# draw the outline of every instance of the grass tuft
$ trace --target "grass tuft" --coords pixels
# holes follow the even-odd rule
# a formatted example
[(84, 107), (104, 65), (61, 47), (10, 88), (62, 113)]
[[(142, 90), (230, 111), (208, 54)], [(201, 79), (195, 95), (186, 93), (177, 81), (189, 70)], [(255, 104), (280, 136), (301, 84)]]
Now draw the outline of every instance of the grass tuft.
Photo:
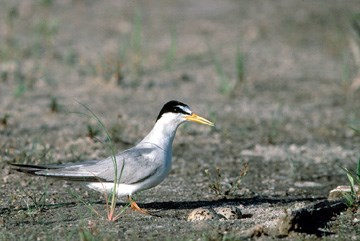
[(60, 111), (60, 106), (56, 97), (52, 96), (50, 102), (49, 106), (50, 110), (50, 111), (55, 113), (56, 111), (56, 113)]
[(360, 129), (354, 127), (350, 127), (350, 129), (351, 129), (358, 135), (360, 135)]
[(119, 219), (121, 214), (123, 213), (128, 206), (123, 207), (117, 214), (116, 212), (117, 192), (118, 184), (122, 175), (123, 169), (125, 164), (125, 160), (124, 159), (123, 164), (120, 171), (119, 169), (118, 171), (118, 167), (117, 163), (115, 145), (112, 139), (110, 134), (104, 124), (100, 119), (90, 108), (85, 105), (81, 103), (78, 104), (82, 105), (90, 114), (91, 115), (88, 115), (96, 120), (98, 125), (101, 130), (105, 132), (107, 140), (105, 143), (110, 150), (111, 152), (111, 158), (113, 162), (114, 172), (114, 187), (111, 194), (109, 199), (108, 193), (104, 190), (104, 196), (106, 201), (106, 205), (107, 219), (110, 221), (115, 221)]
[(27, 198), (25, 199), (24, 200), (26, 207), (27, 207), (26, 210), (25, 214), (33, 220), (35, 219), (36, 215), (37, 215), (41, 212), (45, 211), (46, 209), (46, 202), (48, 191), (47, 193), (48, 187), (46, 183), (45, 189), (40, 193), (31, 193), (31, 191), (24, 191)]
[(237, 81), (234, 88), (243, 86), (245, 82), (245, 55), (243, 51), (242, 51), (239, 46), (237, 49), (236, 56), (236, 79)]
[(242, 167), (240, 168), (239, 175), (232, 179), (228, 180), (222, 177), (221, 171), (219, 167), (214, 170), (205, 169), (204, 174), (208, 177), (210, 182), (209, 187), (216, 195), (222, 198), (227, 197), (231, 197), (235, 195), (236, 195), (236, 193), (240, 188), (242, 179), (247, 174), (249, 167), (248, 163), (243, 163)]
[(235, 67), (236, 71), (235, 75), (236, 75), (235, 81), (232, 81), (230, 75), (226, 74), (223, 66), (216, 55), (213, 50), (209, 47), (209, 50), (211, 58), (213, 62), (218, 79), (219, 83), (219, 85), (218, 89), (220, 93), (226, 95), (230, 95), (234, 94), (235, 90), (236, 90), (243, 87), (244, 86), (245, 78), (245, 55), (238, 46), (235, 59)]
[(80, 227), (79, 230), (79, 240), (82, 241), (97, 241), (98, 239), (88, 228), (84, 227)]
[(1, 117), (0, 118), (0, 124), (5, 127), (8, 125), (10, 116), (9, 114), (6, 114)]
[(97, 136), (100, 135), (101, 131), (100, 130), (97, 126), (95, 126), (88, 124), (87, 127), (87, 137), (89, 137), (89, 138), (94, 140), (94, 138), (95, 140)]
[(123, 58), (124, 60), (123, 53), (122, 55), (120, 51), (119, 54), (115, 55), (107, 56), (102, 62), (101, 60), (101, 64), (99, 67), (99, 71), (102, 77), (105, 81), (110, 81), (114, 78), (116, 83), (119, 87), (123, 84), (124, 74), (123, 68), (124, 64)]
[(360, 202), (360, 158), (359, 158), (355, 172), (347, 169), (348, 168), (341, 167), (345, 172), (347, 176), (349, 183), (350, 188), (350, 192), (344, 192), (343, 195), (345, 199), (346, 203), (349, 207), (355, 207), (359, 206)]

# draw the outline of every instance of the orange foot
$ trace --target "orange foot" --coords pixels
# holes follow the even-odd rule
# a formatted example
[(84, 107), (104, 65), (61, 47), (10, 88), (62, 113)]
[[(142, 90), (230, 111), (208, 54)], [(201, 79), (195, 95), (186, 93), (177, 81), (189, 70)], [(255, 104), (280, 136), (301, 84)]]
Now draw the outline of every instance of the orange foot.
[(131, 196), (128, 196), (128, 199), (130, 203), (132, 209), (146, 215), (152, 215), (145, 209), (140, 208), (134, 200), (132, 200)]

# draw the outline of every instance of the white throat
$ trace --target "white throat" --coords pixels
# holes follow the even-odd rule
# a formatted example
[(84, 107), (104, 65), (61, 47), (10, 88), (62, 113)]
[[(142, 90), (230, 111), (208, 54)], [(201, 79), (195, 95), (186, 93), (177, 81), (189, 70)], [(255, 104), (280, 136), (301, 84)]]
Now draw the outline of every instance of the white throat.
[(164, 150), (164, 151), (173, 149), (172, 148), (172, 144), (178, 127), (181, 123), (185, 122), (185, 119), (181, 118), (180, 119), (180, 115), (167, 113), (162, 116), (155, 124), (153, 128), (150, 132), (139, 144), (142, 143), (150, 143), (155, 145)]

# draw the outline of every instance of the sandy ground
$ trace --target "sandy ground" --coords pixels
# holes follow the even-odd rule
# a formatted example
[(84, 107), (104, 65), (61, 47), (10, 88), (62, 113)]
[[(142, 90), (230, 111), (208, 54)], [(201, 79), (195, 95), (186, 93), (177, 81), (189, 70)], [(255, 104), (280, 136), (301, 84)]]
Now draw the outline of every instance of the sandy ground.
[[(355, 208), (349, 209), (321, 224), (321, 233), (295, 232), (280, 234), (277, 228), (286, 213), (326, 199), (330, 190), (339, 185), (349, 184), (341, 166), (354, 170), (360, 156), (359, 137), (350, 127), (360, 128), (359, 91), (354, 83), (359, 76), (359, 39), (352, 27), (356, 14), (360, 13), (360, 1), (286, 1), (235, 0), (217, 1), (85, 1), (79, 0), (57, 1), (0, 1), (0, 168), (0, 240), (233, 240), (257, 238), (267, 239), (358, 240), (360, 235), (360, 212)], [(173, 168), (169, 176), (161, 185), (137, 195), (138, 204), (157, 215), (148, 217), (127, 209), (117, 222), (106, 221), (104, 196), (76, 183), (69, 183), (28, 176), (9, 170), (8, 162), (35, 164), (72, 162), (109, 156), (105, 133), (82, 105), (88, 106), (102, 120), (114, 139), (116, 148), (123, 150), (138, 142), (151, 128), (163, 104), (172, 99), (180, 100), (190, 105), (195, 112), (215, 122), (215, 128), (190, 124), (180, 127), (174, 142)], [(196, 208), (212, 208), (225, 206), (238, 207), (244, 215), (236, 220), (187, 221), (188, 214)], [(240, 178), (244, 163), (249, 167), (246, 175)], [(126, 199), (120, 199), (118, 207), (126, 205)], [(100, 218), (93, 211), (93, 207), (101, 212)], [(220, 185), (216, 192), (208, 186)], [(231, 185), (240, 180), (240, 186)]]

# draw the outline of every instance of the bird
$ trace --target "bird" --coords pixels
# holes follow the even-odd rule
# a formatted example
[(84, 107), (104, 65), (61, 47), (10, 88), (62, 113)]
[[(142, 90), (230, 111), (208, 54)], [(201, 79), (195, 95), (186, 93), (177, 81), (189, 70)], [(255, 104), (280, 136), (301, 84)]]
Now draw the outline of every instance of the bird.
[(104, 193), (111, 193), (116, 190), (117, 196), (127, 196), (130, 203), (131, 208), (144, 214), (150, 214), (147, 210), (140, 208), (136, 202), (132, 199), (132, 195), (138, 192), (152, 188), (160, 184), (168, 175), (171, 169), (172, 161), (172, 146), (175, 135), (178, 128), (182, 123), (189, 122), (194, 122), (211, 126), (214, 126), (214, 123), (192, 112), (188, 105), (176, 100), (171, 100), (164, 105), (158, 115), (152, 130), (137, 144), (131, 148), (100, 160), (91, 160), (73, 163), (40, 165), (33, 165), (10, 163), (12, 169), (23, 173), (72, 181), (84, 182), (91, 189)]

